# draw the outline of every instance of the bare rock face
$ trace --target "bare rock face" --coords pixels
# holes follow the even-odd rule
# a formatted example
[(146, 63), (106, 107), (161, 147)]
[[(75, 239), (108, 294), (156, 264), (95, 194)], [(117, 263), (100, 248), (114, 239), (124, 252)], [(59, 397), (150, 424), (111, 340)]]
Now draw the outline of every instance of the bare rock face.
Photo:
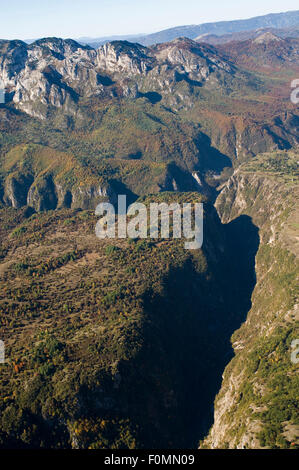
[(24, 42), (20, 41), (0, 41), (0, 65), (2, 73), (2, 77), (3, 81), (7, 84), (11, 82), (23, 69), (25, 65), (28, 58), (28, 53), (27, 46)]
[(4, 197), (3, 198), (4, 203), (17, 209), (27, 204), (27, 195), (30, 187), (33, 181), (32, 175), (20, 175), (18, 176), (14, 176), (8, 177), (5, 183)]
[(97, 54), (97, 61), (99, 69), (105, 70), (106, 72), (114, 74), (123, 74), (126, 76), (131, 76), (145, 74), (151, 69), (154, 63), (154, 58), (150, 57), (148, 49), (138, 44), (132, 44), (126, 41), (116, 41), (111, 43), (108, 43), (98, 49)]
[(185, 73), (190, 74), (199, 79), (204, 79), (208, 77), (208, 75), (217, 69), (221, 69), (232, 74), (233, 69), (229, 64), (219, 57), (213, 47), (196, 43), (196, 42), (186, 38), (178, 38), (169, 43), (158, 45), (154, 48), (157, 58), (159, 62), (169, 63), (177, 67), (181, 66)]
[(55, 190), (55, 186), (51, 174), (44, 177), (37, 179), (32, 185), (29, 190), (27, 198), (27, 202), (28, 206), (33, 207), (36, 211), (52, 210), (56, 209), (57, 205), (57, 195)]
[[(175, 85), (181, 81), (185, 81), (190, 84), (194, 85), (201, 86), (209, 79), (210, 75), (217, 71), (221, 71), (225, 73), (234, 74), (234, 68), (217, 54), (215, 48), (208, 46), (199, 44), (187, 38), (179, 38), (169, 43), (161, 44), (150, 48), (146, 48), (137, 44), (132, 44), (118, 41), (106, 44), (98, 49), (98, 65), (100, 69), (113, 76), (116, 81), (124, 78), (133, 80), (135, 85), (137, 84), (140, 93), (153, 92), (159, 92), (162, 96), (175, 92)], [(131, 95), (123, 85), (122, 86), (125, 96)], [(186, 102), (188, 102), (188, 97), (186, 96)]]
[(60, 108), (64, 105), (71, 114), (75, 112), (75, 104), (81, 94), (85, 96), (97, 95), (103, 93), (104, 86), (100, 83), (94, 65), (96, 57), (96, 52), (90, 48), (81, 46), (74, 41), (52, 38), (39, 40), (29, 46), (19, 41), (3, 41), (0, 45), (0, 76), (3, 80), (7, 93), (18, 108), (27, 113), (36, 117), (45, 118), (49, 107)]
[(99, 203), (105, 201), (115, 204), (117, 201), (117, 194), (108, 182), (100, 184), (88, 184), (78, 181), (71, 186), (61, 181), (50, 172), (35, 174), (23, 174), (20, 172), (14, 172), (5, 178), (3, 189), (2, 202), (6, 205), (17, 209), (26, 206), (33, 208), (37, 212), (52, 210), (59, 208), (68, 208), (88, 210), (94, 210)]
[[(234, 70), (232, 66), (218, 55), (212, 46), (205, 46), (184, 38), (150, 48), (124, 41), (116, 41), (108, 43), (96, 50), (79, 44), (72, 40), (64, 40), (56, 38), (45, 38), (28, 45), (20, 41), (0, 41), (0, 78), (4, 83), (7, 99), (15, 104), (17, 108), (30, 115), (44, 120), (51, 110), (62, 108), (64, 113), (74, 116), (77, 112), (79, 100), (83, 98), (120, 96), (131, 99), (135, 99), (148, 93), (161, 93), (159, 98), (148, 95), (148, 98), (158, 101), (165, 96), (176, 92), (175, 85), (184, 80), (192, 85), (202, 86), (214, 74), (214, 78), (217, 82), (215, 71), (232, 74)], [(188, 104), (190, 97), (178, 93), (179, 99), (183, 99)]]
[(104, 200), (109, 202), (113, 204), (117, 202), (117, 196), (109, 185), (105, 186), (101, 186), (91, 185), (92, 186), (87, 186), (75, 188), (72, 192), (72, 203), (71, 207), (74, 208), (90, 209), (94, 210), (98, 204)]

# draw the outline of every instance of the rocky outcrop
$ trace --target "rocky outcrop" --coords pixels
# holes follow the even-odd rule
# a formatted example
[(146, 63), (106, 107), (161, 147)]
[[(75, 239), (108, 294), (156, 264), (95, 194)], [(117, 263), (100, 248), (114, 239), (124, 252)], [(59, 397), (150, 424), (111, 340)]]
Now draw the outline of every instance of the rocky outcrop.
[(108, 43), (99, 48), (97, 52), (97, 62), (99, 69), (104, 70), (108, 73), (115, 74), (123, 74), (127, 76), (132, 76), (146, 74), (151, 70), (156, 60), (148, 54), (151, 52), (146, 48), (137, 44), (133, 44), (126, 41), (114, 41), (116, 42)]
[(29, 190), (27, 198), (27, 205), (34, 208), (36, 211), (53, 210), (57, 208), (57, 196), (54, 183), (51, 175), (47, 175), (47, 176), (39, 178), (33, 183)]
[(117, 195), (109, 184), (106, 186), (97, 186), (93, 185), (89, 186), (80, 186), (72, 190), (72, 202), (71, 207), (74, 208), (90, 209), (94, 210), (98, 203), (102, 202), (104, 200), (113, 204), (117, 203)]
[(199, 86), (206, 82), (210, 76), (216, 72), (232, 74), (235, 69), (220, 56), (212, 46), (203, 46), (185, 38), (151, 48), (147, 48), (124, 41), (116, 41), (104, 45), (97, 50), (79, 44), (74, 41), (55, 38), (45, 38), (28, 45), (20, 41), (1, 41), (0, 46), (0, 78), (4, 83), (7, 99), (12, 101), (17, 107), (26, 113), (42, 119), (47, 117), (51, 108), (63, 108), (64, 113), (75, 115), (78, 109), (77, 105), (80, 98), (122, 96), (133, 99), (145, 93), (154, 92), (168, 93), (173, 91), (173, 86), (183, 80), (191, 84)]
[(30, 187), (33, 182), (33, 177), (30, 175), (21, 175), (17, 176), (12, 176), (7, 178), (5, 184), (4, 194), (3, 199), (4, 203), (15, 208), (19, 208), (27, 204), (27, 198), (28, 192)]
[(36, 176), (30, 175), (15, 174), (7, 177), (4, 187), (3, 202), (6, 205), (11, 206), (17, 209), (27, 205), (38, 211), (54, 210), (58, 208), (73, 208), (87, 210), (94, 210), (97, 204), (105, 200), (113, 204), (117, 202), (117, 195), (109, 184), (101, 185), (77, 183), (72, 186), (62, 183), (61, 181), (55, 180), (51, 174), (40, 175)]
[(76, 101), (81, 94), (87, 96), (104, 94), (104, 86), (99, 82), (95, 64), (97, 52), (88, 47), (81, 46), (73, 41), (54, 38), (50, 38), (37, 41), (29, 46), (19, 41), (7, 42), (0, 43), (0, 76), (4, 82), (7, 94), (19, 109), (31, 115), (42, 118), (47, 117), (48, 107), (60, 108), (64, 106), (65, 110), (71, 114), (76, 110)]

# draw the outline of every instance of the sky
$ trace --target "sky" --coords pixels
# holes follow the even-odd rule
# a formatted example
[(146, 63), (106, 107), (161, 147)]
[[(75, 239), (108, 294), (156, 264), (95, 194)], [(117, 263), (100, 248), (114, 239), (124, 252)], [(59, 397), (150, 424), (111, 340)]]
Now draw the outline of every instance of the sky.
[(267, 14), (299, 9), (298, 0), (215, 0), (211, 1), (203, 0), (8, 0), (0, 0), (0, 37), (7, 39), (31, 39), (52, 36), (67, 38), (98, 37), (156, 32), (165, 29), (176, 26), (235, 19), (240, 19)]

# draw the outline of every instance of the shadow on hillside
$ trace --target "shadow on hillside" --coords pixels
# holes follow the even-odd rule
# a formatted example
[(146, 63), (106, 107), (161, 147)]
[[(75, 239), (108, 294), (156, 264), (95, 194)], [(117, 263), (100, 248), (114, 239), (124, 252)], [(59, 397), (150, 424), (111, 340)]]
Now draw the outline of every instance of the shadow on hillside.
[(217, 355), (215, 365), (215, 369), (208, 372), (206, 381), (210, 384), (207, 387), (207, 392), (204, 396), (204, 406), (200, 407), (199, 418), (198, 435), (199, 439), (203, 439), (208, 433), (214, 421), (214, 402), (221, 386), (223, 373), (225, 368), (234, 356), (234, 352), (231, 343), (231, 337), (234, 332), (239, 329), (243, 322), (246, 321), (247, 315), (252, 305), (252, 294), (256, 284), (255, 260), (257, 252), (259, 248), (260, 240), (258, 227), (253, 224), (251, 217), (245, 215), (241, 215), (228, 224), (222, 225), (225, 234), (226, 244), (225, 250), (226, 259), (224, 263), (227, 267), (224, 273), (224, 277), (222, 287), (226, 293), (225, 305), (223, 311), (225, 314), (225, 318), (223, 322), (223, 329), (219, 329), (216, 335), (219, 339), (220, 348), (216, 351)]
[(151, 104), (155, 104), (159, 103), (162, 99), (162, 95), (156, 92), (151, 92), (143, 93), (139, 92), (138, 97), (143, 98), (144, 98), (148, 99)]
[[(144, 329), (145, 344), (142, 355), (143, 370), (148, 370), (148, 382), (142, 405), (141, 418), (144, 431), (142, 440), (147, 448), (197, 448), (199, 440), (205, 437), (213, 423), (214, 401), (221, 386), (223, 371), (232, 358), (233, 354), (230, 338), (245, 320), (251, 305), (251, 297), (255, 284), (255, 258), (259, 245), (258, 229), (247, 216), (241, 216), (226, 225), (222, 225), (215, 210), (214, 217), (221, 234), (206, 233), (203, 249), (207, 260), (210, 276), (195, 269), (191, 259), (181, 268), (170, 271), (164, 283), (163, 294), (155, 295), (149, 290), (144, 298), (144, 306), (147, 320)], [(219, 252), (210, 249), (218, 242)]]
[(213, 145), (209, 136), (201, 132), (198, 136), (196, 140), (196, 144), (201, 153), (200, 158), (198, 169), (205, 172), (210, 171), (220, 173), (226, 168), (232, 168), (232, 162), (230, 158), (225, 154), (221, 152), (216, 148)]

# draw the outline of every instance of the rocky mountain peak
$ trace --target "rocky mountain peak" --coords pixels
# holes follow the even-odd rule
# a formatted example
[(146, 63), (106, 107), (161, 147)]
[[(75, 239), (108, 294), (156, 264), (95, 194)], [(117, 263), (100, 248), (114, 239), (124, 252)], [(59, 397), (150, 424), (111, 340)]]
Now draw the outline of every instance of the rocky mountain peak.
[[(168, 43), (161, 44), (148, 48), (136, 43), (125, 41), (115, 41), (107, 43), (96, 50), (88, 46), (83, 46), (72, 40), (52, 37), (40, 39), (29, 45), (19, 41), (0, 41), (0, 77), (3, 81), (10, 100), (23, 112), (42, 119), (46, 118), (52, 108), (62, 108), (69, 115), (74, 115), (78, 109), (79, 98), (123, 96), (132, 99), (142, 96), (155, 96), (155, 101), (174, 94), (179, 82), (184, 81), (193, 86), (202, 86), (213, 74), (213, 84), (217, 86), (217, 77), (215, 72), (234, 74), (235, 68), (213, 46), (198, 43), (185, 37), (180, 37)], [(192, 99), (188, 98), (183, 102), (191, 104)]]
[(279, 42), (284, 42), (282, 39), (270, 32), (265, 32), (257, 37), (257, 38), (253, 40), (253, 43), (258, 44), (268, 44), (274, 41), (278, 43)]
[(195, 75), (199, 75), (206, 78), (209, 74), (211, 72), (217, 68), (225, 70), (229, 73), (233, 71), (232, 67), (219, 55), (214, 47), (204, 44), (200, 44), (190, 39), (184, 37), (180, 37), (170, 42), (158, 45), (153, 48), (157, 60), (161, 62), (166, 62), (174, 65), (178, 65), (184, 67), (184, 71), (188, 73), (194, 73)]
[(28, 50), (35, 50), (36, 48), (40, 48), (47, 49), (53, 52), (59, 53), (64, 55), (67, 54), (71, 54), (79, 50), (84, 51), (90, 51), (93, 49), (89, 46), (82, 45), (75, 41), (71, 39), (67, 39), (65, 40), (60, 38), (52, 37), (47, 38), (43, 38), (36, 41), (28, 46)]
[(97, 52), (97, 62), (99, 68), (111, 73), (123, 73), (131, 75), (145, 73), (151, 69), (154, 61), (152, 57), (150, 57), (149, 51), (147, 48), (137, 44), (126, 41), (112, 41), (114, 42), (107, 43), (99, 48)]

